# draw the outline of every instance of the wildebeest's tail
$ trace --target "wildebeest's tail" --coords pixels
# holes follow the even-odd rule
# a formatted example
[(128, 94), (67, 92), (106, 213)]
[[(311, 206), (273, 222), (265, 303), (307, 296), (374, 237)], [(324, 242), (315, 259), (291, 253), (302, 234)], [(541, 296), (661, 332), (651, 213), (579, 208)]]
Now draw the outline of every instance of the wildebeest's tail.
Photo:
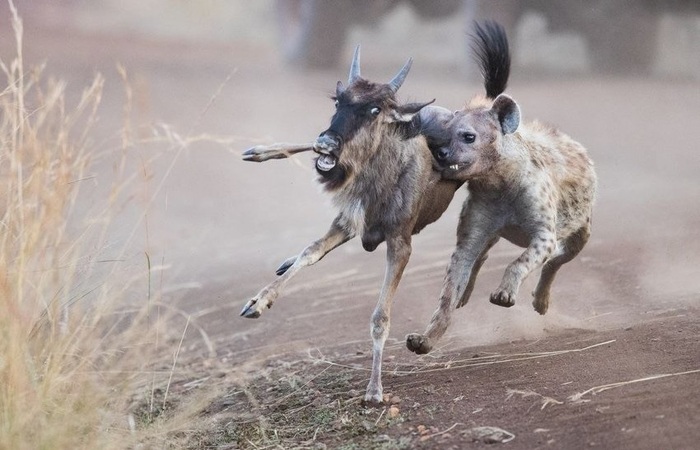
[(484, 21), (483, 25), (476, 22), (474, 23), (475, 31), (471, 36), (472, 40), (472, 49), (479, 65), (483, 76), (487, 97), (494, 98), (505, 91), (510, 73), (510, 55), (508, 41), (505, 30), (501, 25), (494, 21)]

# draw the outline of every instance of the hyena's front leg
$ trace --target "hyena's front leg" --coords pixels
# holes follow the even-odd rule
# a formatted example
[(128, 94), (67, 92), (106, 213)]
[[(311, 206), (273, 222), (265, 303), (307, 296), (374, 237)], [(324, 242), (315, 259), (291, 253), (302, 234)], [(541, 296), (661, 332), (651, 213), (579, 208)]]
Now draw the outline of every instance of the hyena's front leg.
[(411, 252), (411, 237), (401, 236), (387, 239), (387, 264), (385, 277), (379, 299), (371, 319), (370, 329), (373, 342), (373, 361), (371, 377), (365, 394), (364, 401), (372, 403), (382, 403), (383, 389), (381, 378), (382, 361), (384, 345), (389, 333), (390, 323), (390, 314), (393, 298), (405, 268), (409, 260)]
[(281, 276), (264, 288), (252, 299), (248, 301), (241, 312), (241, 316), (249, 318), (258, 318), (266, 307), (270, 308), (286, 283), (303, 267), (311, 265), (317, 262), (332, 250), (351, 239), (354, 235), (338, 224), (339, 220), (336, 218), (325, 236), (306, 247)]
[(498, 289), (491, 294), (490, 298), (490, 302), (497, 305), (505, 307), (510, 307), (514, 305), (520, 285), (525, 278), (534, 270), (546, 262), (554, 253), (557, 247), (556, 236), (554, 232), (554, 224), (548, 224), (542, 226), (535, 232), (526, 250), (514, 261), (508, 265)]
[(488, 257), (488, 251), (497, 243), (500, 238), (498, 235), (489, 242), (484, 250), (475, 263), (473, 268), (466, 288), (456, 307), (460, 308), (466, 305), (473, 291), (475, 284), (476, 278), (481, 268)]
[(418, 354), (424, 354), (429, 352), (437, 340), (444, 334), (450, 323), (452, 314), (464, 297), (470, 283), (475, 266), (488, 247), (497, 241), (497, 225), (496, 218), (483, 206), (479, 204), (473, 204), (469, 199), (463, 208), (458, 225), (457, 236), (457, 246), (452, 255), (443, 284), (438, 307), (434, 313), (424, 334), (413, 333), (407, 336), (406, 344), (408, 349)]

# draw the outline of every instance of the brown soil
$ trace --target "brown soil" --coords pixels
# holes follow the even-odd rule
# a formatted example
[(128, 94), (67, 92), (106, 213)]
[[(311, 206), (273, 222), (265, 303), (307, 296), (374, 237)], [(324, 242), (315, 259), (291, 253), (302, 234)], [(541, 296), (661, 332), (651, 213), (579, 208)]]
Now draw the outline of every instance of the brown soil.
[(518, 341), (443, 353), (419, 359), (408, 357), (401, 343), (390, 346), (385, 379), (387, 405), (376, 408), (362, 407), (361, 400), (372, 360), (362, 345), (316, 349), (295, 359), (276, 359), (265, 364), (248, 383), (231, 388), (210, 406), (217, 420), (216, 432), (196, 435), (196, 445), (228, 445), (233, 448), (274, 443), (285, 448), (299, 446), (338, 448), (484, 448), (499, 436), (477, 434), (478, 427), (496, 427), (509, 433), (508, 448), (606, 448), (623, 449), (694, 448), (700, 436), (697, 426), (697, 409), (700, 402), (700, 381), (698, 339), (698, 310), (690, 309), (660, 316), (630, 328), (599, 332), (574, 329), (551, 334), (537, 341)]
[[(215, 355), (208, 354), (197, 332), (189, 338), (181, 360), (199, 373), (220, 375), (199, 384), (219, 387), (223, 393), (207, 410), (213, 426), (190, 437), (192, 445), (224, 448), (301, 447), (356, 448), (459, 448), (488, 446), (468, 430), (478, 426), (495, 426), (514, 434), (508, 448), (696, 448), (700, 439), (700, 320), (700, 214), (699, 89), (698, 82), (633, 78), (519, 79), (515, 73), (509, 92), (520, 102), (526, 118), (539, 118), (555, 124), (589, 147), (601, 180), (592, 239), (579, 258), (564, 267), (554, 285), (551, 312), (540, 318), (530, 307), (531, 276), (514, 309), (497, 308), (486, 301), (505, 265), (519, 250), (499, 243), (483, 270), (470, 304), (459, 311), (454, 324), (437, 352), (420, 358), (404, 349), (403, 335), (423, 329), (432, 312), (452, 246), (460, 199), (456, 200), (442, 219), (415, 239), (414, 252), (394, 307), (385, 374), (385, 391), (396, 397), (398, 411), (360, 406), (370, 364), (368, 322), (383, 274), (383, 247), (368, 255), (353, 241), (297, 277), (286, 294), (256, 322), (237, 317), (244, 302), (272, 278), (277, 265), (323, 233), (334, 215), (328, 200), (314, 185), (309, 156), (257, 165), (240, 161), (239, 152), (254, 143), (307, 142), (325, 128), (333, 107), (327, 96), (345, 71), (302, 74), (281, 67), (273, 50), (252, 45), (195, 48), (155, 42), (35, 32), (25, 37), (30, 62), (48, 61), (49, 72), (67, 80), (75, 94), (98, 69), (108, 78), (98, 132), (111, 139), (121, 124), (124, 95), (114, 61), (125, 64), (134, 90), (133, 121), (146, 126), (164, 122), (185, 136), (207, 134), (227, 137), (223, 143), (199, 142), (182, 151), (170, 148), (149, 167), (149, 187), (160, 187), (149, 207), (147, 238), (134, 243), (127, 265), (139, 264), (146, 244), (152, 260), (169, 267), (162, 281), (164, 299), (188, 310), (197, 329), (209, 336)], [(438, 99), (437, 103), (455, 109), (481, 88), (455, 72), (422, 66), (418, 54), (402, 93), (404, 99)], [(362, 70), (369, 78), (388, 79), (394, 70), (370, 55)], [(133, 219), (128, 214), (115, 222), (113, 241), (121, 243)], [(193, 385), (182, 382), (172, 392), (184, 396)], [(145, 151), (133, 153), (134, 170), (139, 170)], [(98, 189), (83, 200), (89, 205), (100, 201)], [(622, 382), (619, 386), (595, 394), (594, 388)], [(109, 177), (112, 168), (106, 163), (96, 174)], [(11, 51), (3, 30), (2, 56)]]

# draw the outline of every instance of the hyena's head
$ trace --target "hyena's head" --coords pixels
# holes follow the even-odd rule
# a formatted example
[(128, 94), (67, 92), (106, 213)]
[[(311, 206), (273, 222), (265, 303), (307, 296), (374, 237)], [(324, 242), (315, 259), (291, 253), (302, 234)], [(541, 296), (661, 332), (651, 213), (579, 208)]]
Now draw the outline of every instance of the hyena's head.
[[(365, 160), (370, 152), (375, 151), (382, 139), (406, 136), (407, 130), (411, 129), (412, 122), (421, 109), (433, 102), (421, 103), (398, 104), (396, 93), (405, 80), (412, 63), (411, 58), (389, 83), (376, 83), (360, 77), (359, 45), (355, 51), (349, 74), (348, 87), (339, 81), (336, 86), (336, 91), (333, 97), (336, 110), (332, 117), (329, 128), (322, 132), (316, 140), (316, 151), (320, 154), (315, 163), (321, 182), (325, 183), (327, 188), (332, 189), (343, 184), (349, 173), (358, 165), (358, 161)], [(416, 128), (414, 135), (419, 132)]]
[(488, 174), (496, 165), (502, 156), (503, 137), (515, 132), (520, 124), (520, 110), (516, 102), (509, 95), (501, 94), (494, 101), (487, 98), (479, 98), (472, 101), (466, 108), (456, 111), (447, 126), (449, 138), (449, 142), (437, 148), (431, 148), (437, 168), (446, 178), (464, 180), (475, 179)]

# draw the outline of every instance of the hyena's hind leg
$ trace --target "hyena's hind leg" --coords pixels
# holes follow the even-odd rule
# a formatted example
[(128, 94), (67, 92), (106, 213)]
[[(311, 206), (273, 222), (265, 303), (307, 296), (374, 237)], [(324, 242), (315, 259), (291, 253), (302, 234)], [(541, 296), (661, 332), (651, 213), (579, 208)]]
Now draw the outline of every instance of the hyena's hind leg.
[(493, 240), (489, 242), (475, 263), (473, 268), (467, 285), (465, 291), (456, 307), (456, 308), (460, 308), (465, 305), (468, 301), (473, 291), (475, 283), (476, 278), (481, 268), (487, 259), (489, 250), (498, 242), (499, 238), (497, 235)]
[(548, 310), (551, 286), (558, 271), (562, 265), (572, 260), (575, 256), (579, 254), (587, 242), (590, 236), (590, 226), (587, 224), (565, 239), (560, 245), (562, 245), (562, 253), (551, 259), (544, 264), (538, 284), (533, 294), (534, 298), (533, 303), (533, 307), (539, 314), (544, 315)]

